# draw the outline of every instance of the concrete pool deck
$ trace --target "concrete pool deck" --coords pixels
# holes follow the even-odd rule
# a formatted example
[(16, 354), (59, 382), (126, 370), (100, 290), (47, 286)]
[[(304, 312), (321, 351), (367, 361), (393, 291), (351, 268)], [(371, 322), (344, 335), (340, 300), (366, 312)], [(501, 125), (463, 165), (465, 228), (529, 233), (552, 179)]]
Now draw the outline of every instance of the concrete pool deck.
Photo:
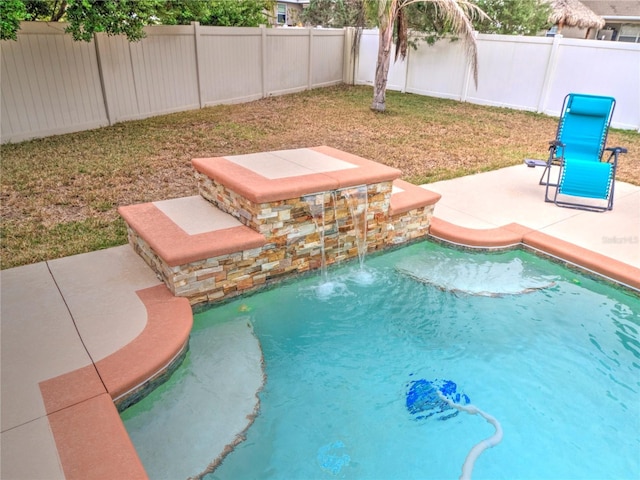
[[(2, 420), (0, 477), (4, 479), (110, 478), (143, 478), (147, 477), (122, 424), (112, 401), (144, 381), (144, 370), (161, 367), (163, 361), (181, 352), (191, 327), (191, 311), (186, 299), (176, 299), (128, 245), (2, 271), (0, 275), (1, 299)], [(598, 213), (560, 208), (544, 202), (544, 189), (537, 184), (541, 170), (520, 165), (499, 170), (426, 185), (427, 189), (443, 195), (435, 207), (432, 235), (464, 243), (480, 237), (482, 244), (521, 242), (592, 269), (613, 270), (637, 288), (640, 282), (640, 187), (617, 182), (614, 208), (612, 212)], [(228, 404), (217, 406), (223, 411), (239, 408), (235, 399), (229, 398)], [(221, 365), (221, 372), (235, 371), (233, 365)], [(240, 432), (228, 432), (231, 439)]]

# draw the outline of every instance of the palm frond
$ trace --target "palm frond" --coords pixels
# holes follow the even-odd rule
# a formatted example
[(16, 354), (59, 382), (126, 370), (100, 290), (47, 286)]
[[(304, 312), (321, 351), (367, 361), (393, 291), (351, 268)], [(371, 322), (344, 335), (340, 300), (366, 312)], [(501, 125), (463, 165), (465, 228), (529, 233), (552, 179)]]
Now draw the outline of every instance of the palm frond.
[(399, 56), (403, 60), (406, 58), (408, 46), (408, 21), (407, 17), (402, 8), (398, 8), (396, 23), (396, 33), (397, 39), (395, 57), (396, 62)]
[(465, 0), (400, 0), (398, 7), (401, 9), (411, 4), (429, 2), (434, 4), (439, 15), (450, 23), (453, 32), (462, 37), (464, 41), (466, 49), (466, 53), (472, 68), (474, 81), (477, 87), (478, 78), (477, 43), (472, 21), (476, 19), (490, 19), (475, 3)]

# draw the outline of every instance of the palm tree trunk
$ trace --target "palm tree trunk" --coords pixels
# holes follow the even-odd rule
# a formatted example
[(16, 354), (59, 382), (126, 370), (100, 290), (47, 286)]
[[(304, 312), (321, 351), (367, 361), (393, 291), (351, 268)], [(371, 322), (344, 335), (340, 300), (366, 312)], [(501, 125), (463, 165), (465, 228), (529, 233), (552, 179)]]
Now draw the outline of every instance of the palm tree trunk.
[(397, 13), (397, 0), (380, 0), (380, 4), (378, 13), (379, 25), (379, 44), (374, 83), (374, 94), (371, 109), (380, 112), (384, 112), (386, 107), (386, 88), (391, 55), (391, 50), (393, 43), (393, 30)]
[[(380, 112), (385, 111), (387, 78), (390, 64), (391, 49), (393, 45), (393, 35), (396, 22), (398, 22), (398, 44), (399, 48), (396, 53), (396, 58), (399, 53), (403, 59), (406, 53), (407, 23), (402, 17), (401, 10), (409, 5), (419, 1), (435, 3), (439, 13), (450, 25), (453, 31), (463, 36), (466, 44), (468, 57), (471, 62), (475, 84), (478, 85), (477, 45), (471, 18), (475, 16), (480, 19), (485, 19), (489, 18), (475, 3), (467, 0), (376, 0), (378, 7), (379, 45), (374, 84), (374, 93), (371, 109)], [(558, 32), (562, 29), (562, 21), (558, 28)]]

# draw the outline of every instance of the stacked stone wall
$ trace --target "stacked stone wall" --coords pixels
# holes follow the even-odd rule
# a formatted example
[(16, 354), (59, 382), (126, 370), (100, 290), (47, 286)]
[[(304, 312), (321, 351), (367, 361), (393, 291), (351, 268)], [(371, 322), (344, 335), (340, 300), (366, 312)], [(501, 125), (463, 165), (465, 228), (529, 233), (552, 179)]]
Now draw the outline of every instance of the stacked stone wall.
[(188, 298), (191, 304), (219, 301), (263, 286), (269, 282), (288, 276), (306, 272), (314, 262), (312, 249), (302, 250), (296, 258), (287, 257), (284, 250), (276, 248), (274, 244), (269, 244), (262, 247), (205, 259), (178, 266), (169, 266), (151, 247), (144, 239), (133, 230), (129, 228), (129, 241), (135, 250), (158, 274), (174, 295)]
[(324, 246), (325, 258), (328, 265), (357, 256), (357, 231), (345, 194), (357, 188), (366, 188), (366, 241), (367, 249), (371, 251), (383, 248), (387, 242), (387, 222), (392, 189), (392, 181), (371, 184), (367, 186), (353, 187), (303, 196), (286, 200), (261, 203), (256, 203), (237, 194), (223, 185), (200, 173), (196, 173), (201, 195), (221, 210), (232, 215), (244, 224), (264, 235), (268, 242), (286, 250), (286, 254), (294, 259), (312, 249), (315, 256), (320, 254), (322, 232), (324, 232)]
[[(196, 261), (183, 265), (169, 266), (135, 230), (129, 228), (129, 239), (132, 246), (168, 286), (174, 295), (188, 298), (192, 304), (217, 301), (260, 288), (278, 279), (321, 268), (323, 256), (327, 266), (358, 257), (366, 227), (366, 248), (369, 252), (404, 243), (427, 235), (434, 205), (422, 207), (389, 217), (392, 189), (391, 181), (315, 194), (291, 199), (256, 204), (203, 175), (197, 174), (201, 195), (217, 207), (238, 219), (245, 225), (263, 234), (268, 242), (264, 246)], [(354, 198), (355, 194), (366, 195), (366, 197)]]
[(392, 216), (389, 220), (387, 234), (387, 245), (397, 245), (411, 241), (426, 236), (429, 232), (430, 223), (434, 210), (435, 205), (428, 205), (428, 206), (417, 208), (404, 213)]

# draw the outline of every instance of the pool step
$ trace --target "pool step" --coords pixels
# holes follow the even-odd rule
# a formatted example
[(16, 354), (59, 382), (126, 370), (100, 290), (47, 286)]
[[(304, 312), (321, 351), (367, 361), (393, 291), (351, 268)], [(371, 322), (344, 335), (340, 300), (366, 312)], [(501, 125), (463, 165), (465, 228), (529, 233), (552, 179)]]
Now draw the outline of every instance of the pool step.
[[(264, 247), (267, 242), (263, 235), (240, 223), (230, 215), (223, 212), (199, 196), (168, 200), (165, 204), (149, 203), (120, 207), (119, 212), (127, 223), (130, 243), (137, 252), (165, 283), (174, 295), (188, 298), (192, 304), (220, 299), (264, 283), (267, 275), (259, 275), (257, 262), (271, 259)], [(189, 225), (195, 226), (201, 224), (199, 231), (194, 231)]]
[(424, 236), (428, 234), (434, 207), (441, 197), (440, 195), (405, 181), (398, 179), (393, 182), (393, 186), (388, 215), (389, 215), (388, 244), (401, 244)]
[(119, 208), (119, 212), (125, 220), (129, 228), (134, 230), (169, 267), (173, 267), (236, 253), (254, 250), (265, 245), (266, 241), (265, 236), (244, 225), (228, 214), (223, 212), (200, 196), (194, 196), (165, 201), (133, 205)]

